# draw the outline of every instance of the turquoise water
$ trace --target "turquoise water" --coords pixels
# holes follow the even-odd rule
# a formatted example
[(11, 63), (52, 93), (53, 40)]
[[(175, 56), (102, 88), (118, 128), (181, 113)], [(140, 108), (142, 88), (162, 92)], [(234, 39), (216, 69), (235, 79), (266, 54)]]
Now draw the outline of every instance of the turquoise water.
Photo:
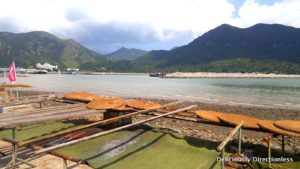
[(145, 75), (63, 75), (61, 76), (47, 74), (49, 75), (30, 75), (30, 77), (18, 77), (18, 83), (31, 84), (34, 90), (51, 91), (65, 92), (75, 90), (81, 90), (88, 91), (100, 94), (131, 97), (163, 98), (172, 99), (177, 99), (189, 101), (196, 101), (214, 103), (234, 104), (277, 107), (296, 109), (300, 110), (300, 79), (275, 78), (273, 79), (212, 79), (174, 79), (152, 78)]

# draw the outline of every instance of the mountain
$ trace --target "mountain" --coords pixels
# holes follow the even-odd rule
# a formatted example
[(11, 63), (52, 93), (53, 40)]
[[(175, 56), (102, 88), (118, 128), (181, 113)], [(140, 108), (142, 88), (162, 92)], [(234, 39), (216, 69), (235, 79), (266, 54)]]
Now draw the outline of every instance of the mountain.
[(109, 54), (105, 55), (108, 59), (115, 60), (133, 60), (137, 58), (146, 54), (148, 52), (143, 50), (137, 49), (132, 48), (130, 49), (123, 47), (114, 52)]
[(79, 67), (83, 64), (88, 63), (101, 61), (103, 62), (107, 62), (107, 60), (104, 56), (100, 54), (90, 50), (84, 47), (77, 42), (71, 39), (66, 40), (60, 39), (50, 33), (39, 31), (34, 32), (24, 33), (17, 33), (19, 34), (4, 32), (0, 32), (0, 67), (7, 67), (14, 59), (16, 63), (16, 66), (25, 67), (34, 67), (38, 62), (42, 63), (47, 62), (51, 64), (57, 65), (61, 68), (73, 67), (71, 68)]
[(151, 71), (160, 69), (187, 71), (206, 71), (229, 72), (233, 71), (241, 72), (245, 71), (250, 72), (256, 71), (265, 72), (300, 73), (300, 29), (292, 27), (276, 24), (258, 24), (248, 28), (239, 28), (225, 24), (211, 30), (197, 38), (187, 45), (176, 48), (169, 51), (150, 51), (144, 56), (137, 59), (135, 64), (143, 64), (149, 69), (145, 71)]
[[(37, 32), (21, 33), (17, 34), (5, 32), (0, 32), (0, 67), (8, 67), (13, 59), (17, 66), (26, 68), (35, 66), (38, 62), (42, 63), (47, 62), (51, 64), (57, 65), (62, 69), (69, 67), (78, 67), (82, 70), (101, 71), (132, 72), (146, 72), (162, 70), (169, 71), (201, 71), (224, 72), (263, 72), (268, 73), (272, 72), (279, 73), (300, 73), (300, 29), (292, 27), (276, 24), (258, 24), (248, 28), (239, 28), (225, 24), (209, 31), (186, 45), (177, 47), (170, 50), (154, 50), (149, 52), (133, 49), (122, 48), (115, 52), (106, 56), (99, 54), (84, 47), (74, 40), (68, 39), (69, 40), (60, 39), (46, 32), (36, 31)], [(136, 59), (132, 60), (135, 56)]]

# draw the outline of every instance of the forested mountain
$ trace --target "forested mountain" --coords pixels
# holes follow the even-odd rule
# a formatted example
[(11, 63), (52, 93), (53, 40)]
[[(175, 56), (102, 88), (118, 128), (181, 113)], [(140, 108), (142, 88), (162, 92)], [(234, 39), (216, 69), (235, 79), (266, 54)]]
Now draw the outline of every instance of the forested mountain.
[(145, 55), (148, 52), (143, 50), (131, 48), (130, 49), (123, 47), (121, 48), (116, 51), (109, 54), (105, 55), (108, 59), (113, 60), (132, 60), (136, 59), (141, 56)]
[(60, 39), (49, 33), (38, 31), (34, 31), (36, 32), (22, 33), (17, 34), (5, 32), (0, 32), (0, 67), (8, 67), (12, 60), (15, 60), (17, 66), (25, 67), (26, 68), (35, 66), (37, 62), (43, 63), (47, 62), (51, 64), (58, 65), (62, 68), (71, 67), (75, 68), (85, 63), (91, 62), (106, 61), (106, 58), (100, 54), (90, 50), (84, 47), (77, 42), (70, 39), (66, 40)]
[(137, 59), (137, 63), (144, 64), (150, 69), (163, 69), (189, 71), (215, 71), (220, 72), (243, 71), (251, 72), (253, 71), (276, 72), (283, 72), (287, 73), (292, 72), (296, 72), (300, 73), (300, 29), (277, 24), (258, 24), (248, 28), (243, 29), (224, 24), (214, 29), (209, 31), (188, 44), (169, 51), (151, 51), (141, 58)]
[[(280, 73), (300, 73), (300, 29), (277, 24), (258, 24), (248, 28), (239, 28), (224, 24), (209, 31), (186, 45), (174, 48), (170, 50), (155, 50), (147, 52), (130, 49), (122, 48), (108, 56), (104, 56), (88, 49), (73, 40), (63, 40), (45, 32), (33, 32), (16, 34), (4, 32), (0, 33), (0, 67), (7, 67), (14, 59), (17, 65), (25, 68), (34, 66), (38, 62), (45, 62), (58, 65), (63, 68), (70, 67), (78, 67), (82, 70), (101, 71), (132, 72), (146, 72), (163, 70), (168, 71), (201, 71), (224, 72), (263, 72), (267, 73), (271, 72)], [(145, 53), (134, 60), (130, 60), (143, 53)]]

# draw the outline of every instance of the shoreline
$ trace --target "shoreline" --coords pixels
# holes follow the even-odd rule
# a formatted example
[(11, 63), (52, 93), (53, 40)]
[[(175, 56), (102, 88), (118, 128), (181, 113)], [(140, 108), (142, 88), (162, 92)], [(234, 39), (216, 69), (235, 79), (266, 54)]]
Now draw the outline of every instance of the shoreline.
[[(283, 105), (271, 105), (255, 104), (242, 102), (226, 101), (205, 100), (200, 100), (194, 101), (191, 99), (187, 99), (175, 97), (151, 97), (147, 96), (143, 97), (135, 96), (121, 95), (113, 94), (101, 93), (97, 93), (95, 94), (105, 95), (109, 95), (117, 97), (122, 97), (126, 99), (136, 99), (155, 100), (160, 101), (165, 100), (172, 101), (179, 100), (185, 102), (192, 103), (196, 103), (208, 105), (230, 106), (236, 107), (253, 108), (261, 109), (259, 108), (268, 109), (276, 109), (294, 111), (299, 111), (300, 109), (296, 107), (290, 107)], [(39, 89), (35, 89), (31, 88), (33, 89), (17, 89), (18, 91), (28, 93), (41, 93), (39, 94), (48, 93), (58, 93), (62, 94), (68, 92), (68, 91), (63, 92), (63, 91), (56, 92), (54, 91), (40, 91)], [(96, 93), (95, 92), (88, 90), (85, 91), (92, 93)], [(86, 90), (81, 90), (84, 91)]]
[(225, 73), (207, 72), (176, 72), (174, 73), (167, 74), (162, 78), (300, 78), (300, 74), (276, 74), (272, 73), (268, 74), (260, 73)]
[[(128, 73), (116, 72), (89, 72), (81, 71), (83, 72), (79, 72), (78, 75), (148, 75), (148, 73), (132, 73), (126, 72)], [(61, 72), (61, 74), (70, 74), (72, 73), (65, 72)], [(57, 74), (57, 72), (50, 72), (47, 74)]]
[[(173, 73), (168, 73), (161, 77), (162, 78), (172, 78), (176, 79), (177, 78), (181, 79), (204, 78), (300, 78), (300, 74), (282, 74), (268, 73), (270, 74), (262, 73), (232, 73), (212, 72), (175, 72)], [(149, 76), (149, 73), (126, 72), (93, 72), (83, 71), (78, 73), (74, 75), (115, 75), (140, 75)], [(71, 75), (73, 73), (70, 73), (62, 71), (61, 74), (69, 74)], [(57, 72), (48, 72), (48, 74), (57, 74)], [(24, 74), (16, 74), (18, 75), (16, 76), (24, 76)], [(0, 76), (3, 76), (3, 73), (0, 73)], [(25, 74), (26, 75), (32, 75), (30, 74)]]
[[(182, 106), (187, 106), (195, 104), (197, 104), (197, 109), (209, 110), (216, 111), (221, 111), (227, 113), (232, 113), (246, 115), (251, 116), (262, 119), (278, 120), (282, 118), (289, 119), (300, 120), (300, 114), (299, 110), (282, 107), (263, 106), (249, 105), (236, 104), (216, 103), (214, 102), (210, 103), (198, 101), (187, 101), (183, 100)], [(179, 101), (177, 100), (179, 99), (160, 98), (138, 97), (122, 96), (110, 95), (113, 96), (118, 97), (122, 97), (125, 99), (137, 99), (153, 101), (158, 102), (161, 104), (165, 104), (169, 102)], [(48, 94), (53, 94), (57, 93), (60, 94), (64, 94), (61, 92), (46, 91), (28, 90), (19, 90), (19, 95), (20, 97), (25, 96), (35, 95)]]

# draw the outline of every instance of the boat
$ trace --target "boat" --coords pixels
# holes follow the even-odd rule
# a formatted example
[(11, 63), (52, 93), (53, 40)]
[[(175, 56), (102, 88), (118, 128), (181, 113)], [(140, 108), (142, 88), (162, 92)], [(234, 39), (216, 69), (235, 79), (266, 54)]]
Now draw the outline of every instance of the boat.
[(164, 77), (166, 73), (164, 72), (152, 72), (154, 73), (149, 73), (149, 76), (152, 77)]
[(47, 70), (37, 69), (26, 69), (26, 74), (46, 74), (49, 72)]
[(49, 72), (46, 70), (35, 70), (31, 71), (28, 71), (29, 74), (46, 74)]
[(67, 73), (71, 74), (75, 74), (75, 75), (79, 74), (79, 69), (77, 68), (67, 68)]

